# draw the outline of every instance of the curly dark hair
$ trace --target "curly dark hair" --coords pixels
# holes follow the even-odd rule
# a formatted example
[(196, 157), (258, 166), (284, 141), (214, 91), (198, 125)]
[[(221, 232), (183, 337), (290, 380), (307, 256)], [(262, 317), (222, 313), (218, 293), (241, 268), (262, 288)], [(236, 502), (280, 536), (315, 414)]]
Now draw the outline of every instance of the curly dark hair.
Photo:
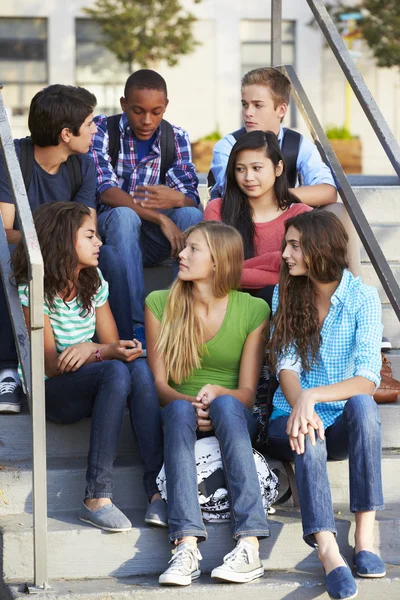
[(274, 193), (278, 208), (286, 209), (293, 203), (300, 203), (299, 199), (289, 191), (284, 161), (277, 137), (273, 132), (253, 131), (245, 134), (235, 143), (230, 154), (226, 171), (227, 183), (226, 191), (221, 206), (221, 218), (223, 222), (234, 227), (241, 233), (244, 245), (245, 259), (253, 258), (254, 254), (254, 240), (256, 232), (251, 206), (245, 193), (241, 191), (237, 183), (235, 170), (237, 155), (243, 150), (264, 150), (267, 156), (273, 163), (276, 168), (281, 160), (283, 164), (283, 170), (280, 176), (275, 178)]
[[(82, 308), (82, 314), (87, 315), (93, 310), (92, 301), (101, 283), (99, 275), (96, 267), (87, 267), (80, 269), (77, 278), (78, 257), (75, 247), (77, 233), (85, 218), (91, 214), (88, 207), (79, 203), (71, 202), (56, 202), (40, 206), (34, 213), (34, 222), (43, 259), (44, 267), (44, 291), (45, 301), (51, 310), (54, 306), (55, 297), (60, 293), (65, 297), (69, 296), (74, 288), (77, 290), (77, 296)], [(28, 265), (22, 239), (20, 240), (11, 260), (13, 281), (16, 285), (29, 282)]]
[[(300, 243), (307, 272), (305, 276), (291, 276), (286, 261), (282, 262), (280, 273), (279, 292), (279, 304), (271, 323), (272, 333), (269, 344), (269, 361), (272, 372), (276, 372), (277, 364), (280, 355), (288, 351), (291, 346), (296, 349), (296, 358), (300, 359), (304, 370), (309, 372), (318, 360), (321, 341), (319, 319), (316, 303), (316, 296), (313, 280), (323, 283), (329, 283), (341, 280), (344, 269), (348, 268), (347, 248), (348, 236), (342, 224), (335, 215), (323, 210), (319, 209), (293, 217), (285, 222), (285, 236), (290, 227), (296, 228), (300, 234)], [(286, 247), (285, 237), (282, 246), (282, 254)]]

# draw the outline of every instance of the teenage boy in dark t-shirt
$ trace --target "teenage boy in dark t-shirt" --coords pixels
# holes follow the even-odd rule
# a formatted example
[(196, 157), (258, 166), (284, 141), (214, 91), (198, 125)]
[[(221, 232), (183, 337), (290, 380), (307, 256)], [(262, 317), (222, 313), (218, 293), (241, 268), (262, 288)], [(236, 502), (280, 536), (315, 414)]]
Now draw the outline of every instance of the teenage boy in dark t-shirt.
[[(17, 156), (21, 164), (21, 151), (31, 156), (30, 160), (25, 158), (23, 170), (26, 174), (31, 168), (30, 181), (26, 181), (28, 198), (32, 213), (39, 205), (50, 202), (74, 200), (88, 206), (95, 222), (97, 218), (95, 194), (96, 190), (96, 175), (94, 162), (85, 155), (89, 150), (96, 127), (93, 120), (93, 111), (96, 104), (95, 96), (83, 88), (61, 85), (52, 85), (42, 90), (35, 95), (31, 102), (28, 123), (32, 138), (14, 141)], [(12, 329), (7, 307), (4, 289), (0, 278), (0, 413), (8, 412), (13, 413), (19, 412), (22, 391), (17, 371), (17, 357)], [(128, 340), (133, 336), (130, 308), (124, 300), (126, 293), (126, 275), (117, 250), (111, 247), (101, 247), (99, 266), (110, 285), (110, 304), (116, 318), (121, 337)], [(10, 249), (19, 242), (21, 235), (16, 217), (16, 211), (3, 157), (0, 152), (0, 210)], [(78, 163), (79, 179), (75, 188), (71, 189), (72, 183), (68, 172), (67, 161), (71, 155), (76, 155)]]

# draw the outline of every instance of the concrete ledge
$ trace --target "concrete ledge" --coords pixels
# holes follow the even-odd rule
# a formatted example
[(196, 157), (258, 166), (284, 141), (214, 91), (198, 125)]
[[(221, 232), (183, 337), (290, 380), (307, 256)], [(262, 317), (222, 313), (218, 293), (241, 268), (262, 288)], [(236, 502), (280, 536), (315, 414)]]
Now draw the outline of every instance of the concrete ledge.
[[(252, 600), (256, 599), (275, 600), (313, 600), (317, 597), (329, 598), (325, 592), (324, 578), (320, 568), (305, 570), (301, 569), (282, 572), (267, 571), (262, 579), (242, 585), (216, 583), (209, 576), (204, 574), (190, 586), (181, 588), (177, 587), (168, 588), (159, 586), (157, 576), (134, 577), (71, 581), (51, 581), (52, 591), (41, 593), (39, 597), (45, 600), (131, 600), (135, 598), (154, 600), (160, 598), (190, 600), (194, 598), (201, 600), (209, 600), (211, 596), (216, 600)], [(397, 600), (400, 596), (400, 569), (395, 566), (388, 566), (386, 579), (380, 580), (364, 580), (356, 578), (362, 600), (374, 600), (378, 599)], [(8, 588), (9, 596), (5, 596), (3, 600), (21, 600), (27, 596), (19, 591), (19, 585), (12, 585)]]
[[(127, 511), (135, 527), (130, 532), (118, 534), (108, 534), (76, 520), (76, 516), (66, 513), (57, 520), (50, 518), (48, 522), (49, 530), (49, 579), (77, 579), (157, 574), (164, 570), (171, 555), (171, 546), (168, 542), (166, 529), (142, 526), (143, 515), (141, 511)], [(271, 571), (297, 568), (302, 571), (315, 570), (320, 573), (320, 565), (315, 552), (303, 542), (300, 514), (298, 510), (281, 509), (269, 519), (272, 537), (261, 541), (260, 555), (266, 568)], [(30, 581), (33, 576), (32, 551), (32, 517), (28, 515), (2, 518), (3, 540), (3, 569), (5, 581)], [(400, 565), (400, 511), (398, 506), (390, 506), (384, 511), (378, 513), (375, 531), (375, 541), (382, 557), (389, 564)], [(202, 560), (202, 571), (206, 573), (222, 562), (222, 558), (233, 546), (229, 524), (207, 525), (209, 540), (201, 545)], [(354, 533), (354, 518), (343, 507), (335, 506), (339, 545), (344, 555), (350, 560)]]

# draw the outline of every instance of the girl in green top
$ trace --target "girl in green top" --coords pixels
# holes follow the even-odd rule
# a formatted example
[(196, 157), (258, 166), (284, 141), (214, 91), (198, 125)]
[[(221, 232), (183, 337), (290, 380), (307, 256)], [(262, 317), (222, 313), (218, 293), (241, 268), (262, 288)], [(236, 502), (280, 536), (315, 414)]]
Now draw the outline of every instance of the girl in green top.
[(160, 401), (163, 406), (162, 417), (164, 432), (164, 460), (167, 483), (169, 538), (177, 547), (170, 566), (160, 577), (160, 584), (187, 585), (200, 575), (199, 564), (201, 558), (196, 541), (206, 539), (207, 533), (203, 524), (198, 498), (196, 466), (194, 447), (197, 435), (215, 435), (219, 439), (231, 509), (233, 536), (237, 543), (233, 551), (224, 557), (224, 564), (214, 569), (211, 576), (225, 581), (246, 582), (261, 576), (264, 571), (258, 552), (258, 538), (269, 537), (269, 530), (263, 506), (251, 445), (257, 426), (252, 410), (265, 347), (265, 330), (268, 321), (269, 307), (263, 300), (238, 291), (243, 265), (243, 244), (240, 234), (230, 226), (212, 221), (200, 223), (186, 231), (185, 249), (179, 254), (180, 262), (179, 275), (169, 291), (153, 292), (146, 300), (146, 326), (148, 361), (153, 372)]
[[(97, 267), (101, 242), (96, 236), (96, 227), (86, 206), (76, 202), (44, 204), (36, 211), (34, 220), (44, 264), (44, 347), (46, 416), (52, 421), (69, 424), (92, 416), (85, 499), (80, 514), (80, 519), (105, 530), (124, 531), (131, 529), (130, 520), (112, 504), (112, 471), (125, 408), (128, 401), (132, 426), (137, 437), (144, 464), (145, 475), (144, 480), (149, 499), (162, 504), (156, 485), (156, 476), (162, 465), (162, 432), (158, 400), (151, 373), (144, 359), (138, 358), (142, 355), (141, 345), (135, 340), (119, 340), (117, 328), (108, 303), (108, 286)], [(23, 246), (20, 241), (13, 256), (12, 263), (14, 274), (29, 331), (28, 267)], [(95, 332), (99, 343), (91, 341)]]

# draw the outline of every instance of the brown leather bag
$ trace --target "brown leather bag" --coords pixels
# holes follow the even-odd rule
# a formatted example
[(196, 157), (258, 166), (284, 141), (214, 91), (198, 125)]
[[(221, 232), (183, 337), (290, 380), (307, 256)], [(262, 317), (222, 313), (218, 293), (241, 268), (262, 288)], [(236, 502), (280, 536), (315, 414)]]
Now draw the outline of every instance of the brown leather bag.
[(382, 354), (381, 383), (374, 395), (374, 400), (378, 403), (391, 403), (396, 402), (400, 393), (400, 382), (393, 377), (391, 363), (383, 353)]

